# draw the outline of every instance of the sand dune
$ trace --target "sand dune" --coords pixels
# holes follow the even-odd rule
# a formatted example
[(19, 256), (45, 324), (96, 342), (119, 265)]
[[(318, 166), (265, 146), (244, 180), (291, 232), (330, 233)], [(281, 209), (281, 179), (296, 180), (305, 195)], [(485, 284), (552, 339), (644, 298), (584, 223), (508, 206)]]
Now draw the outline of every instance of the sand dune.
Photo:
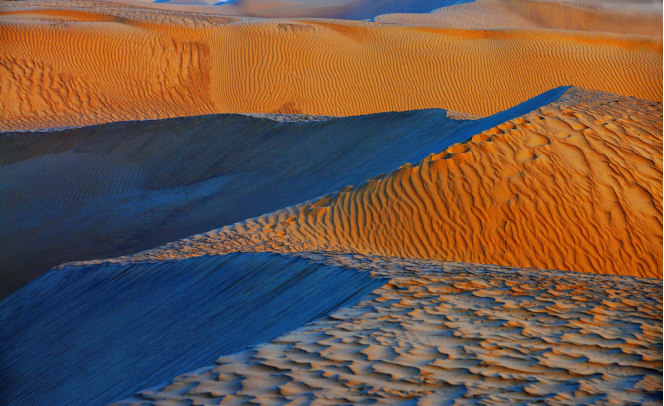
[(132, 397), (113, 405), (254, 404), (390, 404), (444, 405), (461, 404), (503, 405), (508, 404), (637, 404), (654, 405), (661, 403), (662, 379), (662, 313), (661, 280), (652, 280), (518, 269), (390, 258), (351, 258), (331, 255), (324, 260), (347, 266), (369, 269), (376, 275), (390, 275), (391, 281), (355, 306), (337, 311), (328, 317), (254, 348), (218, 359), (216, 364), (182, 375), (159, 387), (142, 390)]
[(91, 3), (30, 1), (0, 3), (0, 130), (21, 130), (231, 112), (350, 115), (432, 108), (442, 108), (485, 116), (510, 107), (557, 86), (575, 85), (661, 102), (662, 74), (662, 39), (641, 36), (544, 30), (484, 31), (402, 26), (332, 20), (258, 20), (151, 10), (102, 2), (93, 13)]
[(199, 258), (171, 263), (71, 267), (63, 271), (52, 272), (0, 303), (0, 351), (3, 360), (0, 364), (0, 405), (101, 405), (130, 395), (140, 389), (161, 383), (176, 375), (213, 363), (221, 354), (230, 354), (267, 341), (323, 316), (342, 306), (352, 306), (368, 293), (385, 283), (385, 279), (371, 277), (368, 273), (315, 263), (303, 259), (270, 254), (244, 254)]
[(236, 251), (245, 248), (288, 252), (327, 250), (441, 260), (662, 278), (662, 104), (572, 87), (559, 99), (537, 110), (476, 135), (468, 142), (453, 145), (441, 152), (430, 155), (416, 165), (406, 164), (396, 171), (376, 177), (357, 187), (348, 187), (328, 196), (126, 258), (118, 258), (113, 261), (157, 260)]
[(427, 110), (343, 118), (283, 115), (219, 115), (107, 124), (52, 132), (0, 133), (0, 195), (5, 197), (0, 208), (0, 263), (0, 298), (6, 296), (47, 270), (64, 262), (126, 255), (270, 212), (333, 192), (350, 184), (360, 184), (377, 173), (393, 171), (406, 161), (416, 162), (428, 155), (557, 99), (566, 89), (553, 90), (497, 115), (468, 121), (447, 118), (469, 118), (464, 115), (440, 110)]
[(160, 9), (240, 16), (279, 18), (299, 18), (303, 17), (344, 19), (349, 20), (367, 20), (386, 13), (426, 13), (438, 8), (459, 2), (456, 0), (322, 0), (233, 0), (229, 1), (205, 0), (105, 0), (111, 2), (128, 4)]
[(387, 14), (376, 17), (376, 22), (387, 23), (422, 25), (432, 25), (450, 28), (483, 30), (490, 29), (513, 29), (517, 28), (574, 30), (579, 31), (596, 31), (662, 37), (662, 16), (661, 1), (658, 8), (654, 3), (648, 7), (637, 7), (633, 4), (615, 4), (592, 1), (561, 2), (553, 1), (523, 0), (480, 0), (474, 2), (446, 7), (424, 14)]

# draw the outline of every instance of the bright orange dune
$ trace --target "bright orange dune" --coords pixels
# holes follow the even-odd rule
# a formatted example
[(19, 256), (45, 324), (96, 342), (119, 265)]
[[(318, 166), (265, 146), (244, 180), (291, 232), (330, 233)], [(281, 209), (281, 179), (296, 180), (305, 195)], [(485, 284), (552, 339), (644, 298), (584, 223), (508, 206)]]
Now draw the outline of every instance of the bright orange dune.
[(662, 41), (651, 37), (562, 31), (532, 30), (481, 31), (402, 26), (332, 20), (307, 20), (247, 19), (161, 11), (108, 3), (84, 7), (74, 2), (20, 1), (0, 4), (0, 131), (84, 125), (118, 121), (232, 112), (299, 113), (327, 115), (356, 115), (387, 111), (436, 108), (486, 115), (501, 111), (557, 86), (575, 85), (661, 102), (662, 73)]
[(132, 256), (112, 260), (159, 260), (240, 251), (334, 251), (463, 262), (662, 278), (662, 104), (577, 88), (571, 88), (558, 101), (472, 137), (468, 142), (454, 145), (438, 154), (432, 154), (415, 166), (408, 164), (383, 177), (377, 177), (358, 187), (348, 187), (338, 193)]
[(401, 24), (430, 25), (461, 29), (508, 29), (512, 28), (553, 29), (584, 31), (599, 31), (626, 34), (635, 34), (662, 37), (662, 14), (661, 5), (657, 8), (654, 3), (638, 7), (634, 5), (620, 5), (589, 1), (564, 2), (529, 0), (480, 0), (472, 2), (440, 8), (431, 13), (412, 14), (402, 13), (381, 15), (375, 18), (376, 22)]

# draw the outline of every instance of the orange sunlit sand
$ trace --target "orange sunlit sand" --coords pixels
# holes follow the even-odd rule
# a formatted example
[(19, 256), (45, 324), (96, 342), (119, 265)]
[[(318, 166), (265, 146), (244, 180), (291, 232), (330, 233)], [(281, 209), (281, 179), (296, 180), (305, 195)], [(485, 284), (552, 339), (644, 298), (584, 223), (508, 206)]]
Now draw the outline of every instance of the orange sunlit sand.
[(90, 9), (89, 3), (50, 3), (27, 1), (2, 3), (0, 18), (4, 27), (0, 35), (0, 75), (2, 79), (1, 130), (21, 130), (97, 124), (107, 122), (161, 118), (216, 113), (295, 113), (329, 115), (352, 115), (431, 108), (440, 108), (487, 116), (513, 106), (554, 87), (573, 85), (661, 102), (662, 39), (653, 37), (593, 32), (517, 29), (486, 31), (431, 27), (399, 26), (335, 20), (261, 20), (209, 15), (198, 16), (115, 5)]
[(42, 405), (345, 404), (408, 405), (513, 404), (662, 404), (663, 146), (662, 3), (611, 0), (538, 1), (534, 0), (421, 1), (309, 0), (93, 0), (21, 0), (0, 2), (0, 209), (0, 351), (0, 405)]

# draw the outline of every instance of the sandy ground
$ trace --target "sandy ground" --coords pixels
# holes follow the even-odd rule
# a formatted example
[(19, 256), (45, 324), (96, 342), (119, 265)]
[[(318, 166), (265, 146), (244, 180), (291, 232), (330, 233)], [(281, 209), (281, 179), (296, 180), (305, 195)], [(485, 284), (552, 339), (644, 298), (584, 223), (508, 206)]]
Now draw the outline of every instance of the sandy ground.
[(553, 405), (592, 404), (660, 404), (662, 385), (662, 313), (661, 280), (603, 276), (380, 257), (303, 254), (313, 260), (365, 270), (392, 280), (355, 306), (341, 310), (268, 343), (217, 360), (216, 364), (180, 376), (166, 384), (145, 390), (115, 405), (250, 404), (337, 405), (341, 404), (492, 405), (541, 403)]
[(385, 23), (440, 26), (450, 28), (483, 30), (490, 29), (548, 29), (609, 32), (624, 34), (637, 34), (662, 38), (662, 2), (642, 3), (631, 2), (579, 1), (567, 2), (528, 0), (479, 0), (474, 2), (445, 7), (435, 10), (431, 13), (409, 14), (400, 13), (377, 16), (375, 21)]
[(162, 383), (181, 373), (212, 363), (221, 355), (231, 354), (268, 341), (343, 307), (352, 306), (388, 280), (356, 269), (329, 266), (297, 257), (260, 253), (195, 258), (171, 263), (111, 264), (89, 267), (72, 267), (63, 272), (52, 272), (0, 303), (0, 387), (0, 405), (101, 405), (128, 396), (141, 389)]
[[(662, 404), (662, 48), (660, 4), (604, 1), (540, 2), (529, 0), (483, 0), (420, 14), (437, 2), (297, 1), (244, 1), (222, 5), (206, 0), (124, 3), (71, 0), (0, 1), (0, 173), (0, 195), (4, 196), (0, 221), (1, 263), (18, 263), (18, 275), (32, 265), (89, 252), (132, 252), (161, 238), (173, 242), (136, 254), (62, 264), (0, 302), (0, 405), (95, 404), (174, 406), (235, 404), (282, 405), (392, 404), (407, 405), (599, 404)], [(182, 239), (175, 234), (229, 225)], [(376, 18), (377, 23), (315, 17)], [(305, 18), (260, 19), (253, 16), (292, 17), (295, 9)]]
[(216, 115), (118, 123), (54, 131), (6, 133), (0, 137), (0, 195), (5, 196), (0, 212), (0, 260), (0, 298), (5, 297), (52, 267), (64, 262), (120, 256), (148, 249), (223, 225), (231, 224), (334, 192), (351, 184), (360, 184), (379, 173), (390, 172), (406, 162), (417, 162), (426, 156), (555, 100), (565, 91), (556, 89), (497, 115), (470, 120), (463, 114), (440, 110), (428, 110), (349, 117), (253, 114), (249, 117), (236, 115)]
[(257, 19), (145, 9), (121, 4), (47, 0), (0, 3), (0, 129), (6, 131), (86, 125), (110, 122), (218, 113), (298, 113), (318, 115), (351, 115), (430, 108), (440, 108), (480, 115), (494, 114), (558, 86), (575, 85), (655, 101), (662, 101), (662, 38), (632, 35), (540, 29), (472, 30), (315, 19)]
[(452, 145), (444, 151), (430, 155), (416, 165), (406, 164), (391, 173), (378, 176), (357, 187), (350, 186), (328, 196), (118, 260), (161, 260), (227, 252), (256, 246), (285, 252), (330, 250), (501, 265), (662, 278), (662, 104), (572, 87), (557, 101), (474, 136), (467, 142)]

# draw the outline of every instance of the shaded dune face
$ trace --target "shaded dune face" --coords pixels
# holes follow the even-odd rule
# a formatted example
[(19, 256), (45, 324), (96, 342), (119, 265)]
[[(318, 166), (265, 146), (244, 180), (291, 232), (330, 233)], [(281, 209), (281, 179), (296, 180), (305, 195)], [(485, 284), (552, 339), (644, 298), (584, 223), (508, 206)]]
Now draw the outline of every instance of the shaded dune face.
[(11, 133), (0, 136), (0, 195), (5, 197), (0, 208), (0, 254), (0, 297), (6, 296), (48, 269), (64, 262), (126, 255), (306, 201), (395, 169), (405, 161), (417, 162), (427, 155), (557, 99), (566, 88), (553, 90), (497, 115), (474, 120), (448, 119), (449, 113), (440, 109), (339, 118), (280, 115), (250, 117), (235, 115), (219, 115), (107, 124), (52, 132)]
[(480, 0), (478, 1), (446, 7), (424, 14), (389, 14), (378, 16), (375, 21), (383, 23), (429, 25), (463, 29), (503, 29), (518, 28), (541, 29), (557, 29), (581, 31), (598, 31), (625, 34), (634, 34), (662, 37), (662, 14), (661, 5), (656, 9), (654, 2), (650, 9), (646, 7), (639, 8), (632, 4), (618, 5), (592, 1), (563, 2), (520, 0)]
[(0, 130), (21, 130), (85, 125), (109, 122), (231, 112), (356, 115), (388, 111), (440, 108), (482, 115), (494, 114), (557, 86), (575, 85), (661, 102), (662, 39), (638, 36), (547, 30), (476, 31), (427, 27), (410, 27), (330, 20), (262, 20), (162, 13), (117, 5), (92, 13), (79, 6), (27, 1), (3, 3), (0, 13), (3, 26), (0, 36)]
[(560, 100), (474, 136), (469, 142), (453, 145), (441, 152), (429, 156), (416, 165), (405, 164), (400, 169), (331, 195), (133, 256), (133, 260), (156, 259), (232, 251), (246, 246), (264, 250), (299, 251), (334, 250), (460, 262), (480, 263), (662, 278), (662, 104), (572, 87)]
[(113, 406), (181, 404), (318, 404), (322, 405), (363, 404), (471, 405), (556, 404), (574, 405), (635, 403), (654, 406), (661, 403), (662, 345), (661, 323), (662, 311), (661, 280), (519, 269), (391, 258), (364, 259), (331, 256), (325, 259), (329, 262), (341, 257), (342, 265), (390, 275), (391, 280), (353, 307), (338, 310), (331, 315), (260, 346), (219, 358), (215, 364), (176, 378), (156, 388), (145, 389)]
[(352, 306), (374, 289), (385, 283), (385, 279), (371, 277), (369, 273), (311, 262), (304, 259), (271, 254), (234, 254), (226, 256), (202, 257), (168, 263), (110, 264), (88, 267), (73, 267), (50, 273), (0, 303), (0, 387), (0, 405), (102, 405), (129, 395), (140, 389), (161, 383), (177, 375), (213, 363), (219, 356), (236, 352), (267, 341), (332, 312), (341, 306)]

